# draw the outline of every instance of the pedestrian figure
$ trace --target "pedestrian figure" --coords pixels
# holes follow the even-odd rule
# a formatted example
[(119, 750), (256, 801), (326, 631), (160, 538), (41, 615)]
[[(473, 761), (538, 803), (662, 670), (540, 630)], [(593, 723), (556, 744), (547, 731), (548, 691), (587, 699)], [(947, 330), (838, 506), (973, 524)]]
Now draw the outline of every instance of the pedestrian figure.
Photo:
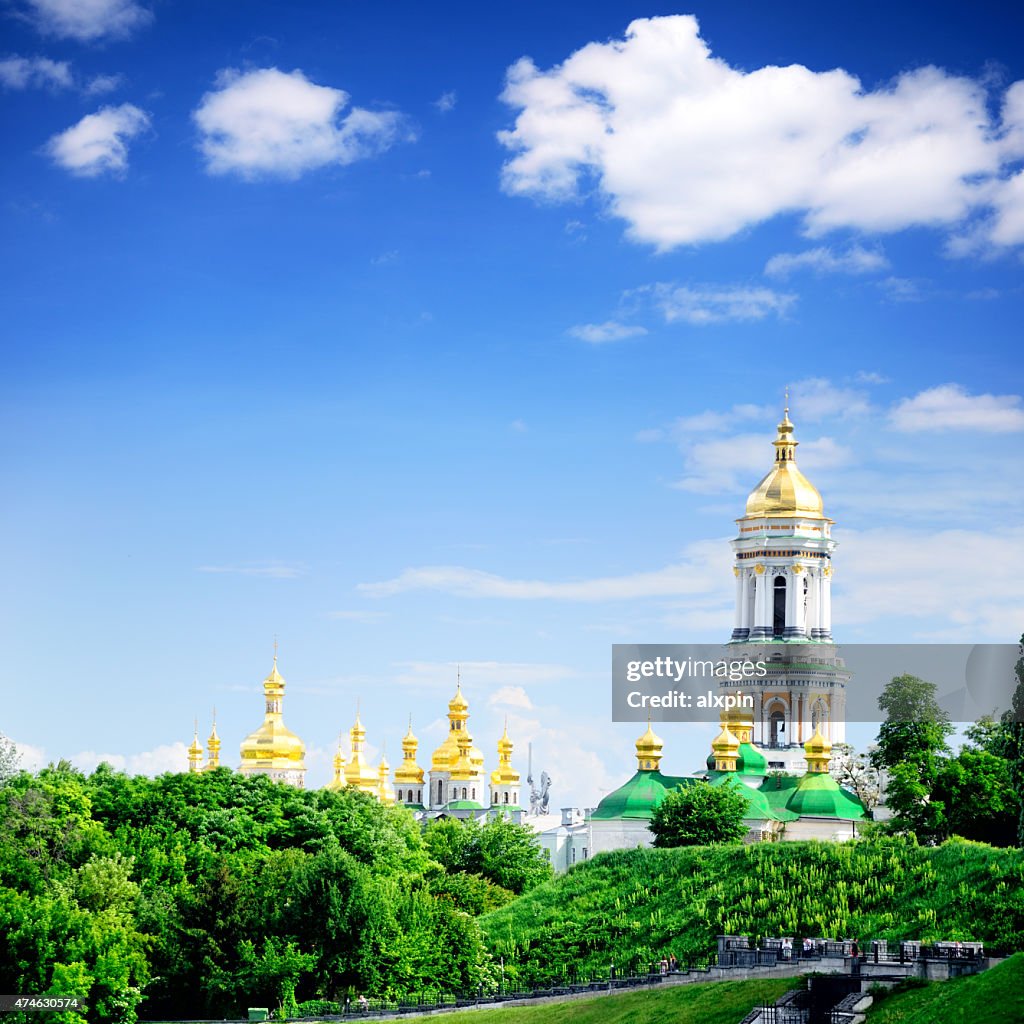
[(787, 937), (782, 940), (781, 949), (783, 958), (787, 960), (791, 959), (793, 946), (790, 938)]
[(660, 972), (662, 976), (666, 976), (668, 972), (669, 968), (669, 964), (667, 959), (663, 957), (660, 963)]
[(678, 961), (674, 954), (670, 954), (669, 961), (669, 969), (670, 973), (676, 973), (678, 969)]

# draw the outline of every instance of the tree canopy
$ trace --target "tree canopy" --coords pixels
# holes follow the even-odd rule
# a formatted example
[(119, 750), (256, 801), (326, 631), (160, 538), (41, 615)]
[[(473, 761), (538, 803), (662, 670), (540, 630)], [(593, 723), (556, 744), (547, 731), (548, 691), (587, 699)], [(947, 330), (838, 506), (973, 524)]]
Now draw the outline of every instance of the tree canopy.
[(661, 848), (728, 843), (738, 843), (748, 831), (742, 820), (747, 805), (742, 795), (728, 786), (713, 786), (701, 783), (680, 788), (669, 792), (655, 810), (650, 827), (654, 837), (653, 846)]

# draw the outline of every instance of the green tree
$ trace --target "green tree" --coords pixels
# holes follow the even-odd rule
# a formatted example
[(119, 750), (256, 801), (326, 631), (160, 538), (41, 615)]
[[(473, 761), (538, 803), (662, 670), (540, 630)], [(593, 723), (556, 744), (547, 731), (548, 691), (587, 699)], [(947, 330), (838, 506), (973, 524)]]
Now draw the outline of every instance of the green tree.
[(742, 795), (728, 786), (712, 786), (703, 782), (674, 790), (667, 794), (654, 812), (650, 828), (655, 837), (653, 845), (660, 848), (741, 842), (747, 831), (742, 819), (747, 805)]
[(1019, 656), (1015, 666), (1017, 682), (1010, 708), (1002, 716), (1001, 723), (1004, 729), (1003, 736), (1003, 753), (1009, 764), (1010, 781), (1021, 809), (1018, 820), (1017, 841), (1019, 846), (1024, 847), (1024, 635), (1020, 639)]
[(950, 753), (947, 739), (954, 731), (948, 715), (938, 704), (935, 684), (904, 673), (890, 680), (879, 699), (879, 708), (888, 715), (879, 730), (877, 745), (871, 756), (872, 765), (887, 772), (886, 803), (893, 815), (887, 827), (892, 831), (912, 831), (924, 842), (937, 842), (947, 833), (946, 803), (934, 794), (939, 775), (946, 768), (946, 756)]
[(0, 733), (0, 786), (15, 775), (18, 771), (21, 758), (15, 743), (4, 734)]

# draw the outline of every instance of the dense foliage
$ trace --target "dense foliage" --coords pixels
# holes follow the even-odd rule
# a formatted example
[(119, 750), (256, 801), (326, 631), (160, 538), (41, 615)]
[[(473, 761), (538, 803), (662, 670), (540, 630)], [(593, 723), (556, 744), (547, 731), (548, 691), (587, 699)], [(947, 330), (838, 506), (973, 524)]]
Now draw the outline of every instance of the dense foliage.
[(655, 810), (650, 827), (654, 837), (653, 845), (658, 848), (666, 848), (740, 842), (747, 832), (743, 819), (748, 804), (737, 790), (726, 786), (716, 787), (701, 785), (684, 787), (669, 792)]
[(607, 973), (609, 963), (649, 963), (671, 952), (683, 960), (712, 952), (718, 933), (935, 940), (976, 940), (1019, 948), (1024, 944), (1024, 852), (955, 840), (938, 847), (923, 847), (904, 839), (886, 838), (840, 844), (803, 842), (657, 850), (638, 849), (601, 855), (479, 920), (492, 955), (503, 957), (507, 974), (522, 984), (544, 984), (574, 974)]
[[(34, 775), (24, 772), (0, 781), (0, 931), (6, 945), (0, 963), (0, 991), (79, 996), (86, 1008), (66, 1021), (131, 1022), (138, 1017), (236, 1017), (252, 1004), (293, 1008), (298, 999), (340, 999), (346, 994), (394, 995), (420, 991), (462, 994), (486, 977), (487, 959), (473, 914), (502, 905), (513, 895), (493, 880), (461, 870), (447, 871), (430, 853), (418, 824), (404, 807), (388, 807), (358, 792), (299, 791), (259, 776), (245, 777), (225, 769), (199, 774), (171, 774), (155, 779), (122, 775), (103, 765), (88, 778), (63, 763)], [(487, 855), (480, 866), (521, 891), (550, 869), (523, 829), (504, 821), (473, 832), (486, 840)], [(508, 866), (502, 864), (502, 843), (508, 843)]]
[(889, 681), (878, 703), (888, 717), (880, 729), (877, 747), (872, 754), (873, 764), (887, 772), (886, 802), (894, 817), (884, 826), (887, 831), (912, 833), (922, 842), (935, 843), (956, 836), (1002, 846), (1015, 844), (1022, 813), (1020, 781), (1014, 777), (1021, 728), (1008, 718), (998, 722), (986, 717), (967, 729), (967, 741), (956, 755), (951, 754), (947, 741), (954, 729), (935, 698), (935, 684), (904, 674)]

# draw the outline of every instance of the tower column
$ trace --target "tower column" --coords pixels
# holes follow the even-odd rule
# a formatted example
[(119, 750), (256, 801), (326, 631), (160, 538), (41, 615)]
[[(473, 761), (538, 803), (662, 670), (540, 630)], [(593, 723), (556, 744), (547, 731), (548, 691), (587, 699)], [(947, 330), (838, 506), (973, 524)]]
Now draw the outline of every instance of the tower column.
[(750, 639), (763, 639), (771, 636), (771, 627), (769, 622), (770, 604), (767, 594), (767, 573), (764, 566), (759, 566), (760, 572), (755, 569), (754, 623), (749, 635)]
[(808, 623), (807, 633), (811, 639), (821, 639), (821, 592), (822, 574), (819, 567), (809, 578)]
[(732, 640), (745, 640), (749, 635), (750, 629), (747, 596), (747, 579), (745, 571), (740, 567), (736, 567), (734, 571), (736, 575), (736, 607)]
[(803, 566), (798, 564), (790, 567), (788, 571), (787, 590), (787, 603), (786, 626), (784, 636), (792, 638), (802, 638), (806, 636), (806, 629), (804, 619), (804, 571)]
[(821, 608), (821, 638), (827, 640), (831, 639), (831, 567), (827, 566), (822, 575)]

